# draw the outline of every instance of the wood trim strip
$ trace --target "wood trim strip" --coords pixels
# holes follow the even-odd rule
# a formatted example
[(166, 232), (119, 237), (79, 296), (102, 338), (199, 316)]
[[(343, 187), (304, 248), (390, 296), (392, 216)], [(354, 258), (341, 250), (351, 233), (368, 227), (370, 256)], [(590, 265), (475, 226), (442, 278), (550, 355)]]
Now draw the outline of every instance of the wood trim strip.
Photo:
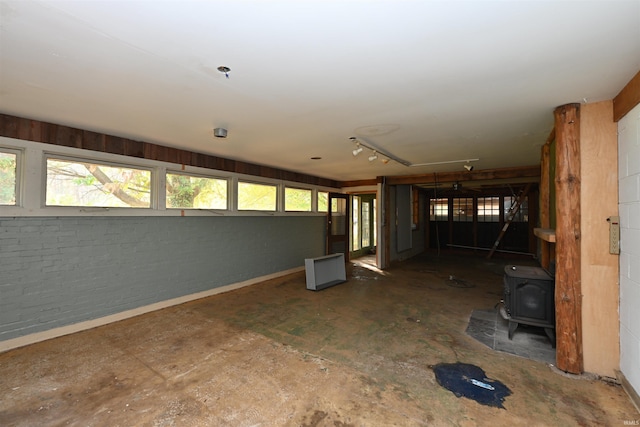
[(283, 180), (333, 188), (340, 188), (340, 182), (333, 180), (271, 167), (223, 158), (196, 152), (113, 136), (51, 123), (3, 114), (0, 114), (0, 136), (43, 143), (114, 154), (205, 168)]
[(424, 184), (463, 181), (491, 180), (502, 179), (525, 178), (539, 178), (541, 173), (539, 164), (531, 166), (517, 167), (497, 169), (491, 169), (468, 172), (467, 171), (459, 172), (449, 172), (402, 176), (388, 177), (385, 182), (390, 185), (411, 184)]
[(351, 187), (368, 186), (374, 186), (378, 184), (378, 178), (373, 178), (375, 179), (360, 180), (348, 181), (344, 181), (340, 182), (340, 187), (343, 188)]
[(624, 374), (621, 371), (617, 370), (615, 371), (618, 381), (620, 382), (623, 389), (627, 394), (634, 405), (640, 413), (640, 395), (633, 387)]
[(614, 122), (618, 122), (622, 118), (636, 106), (640, 103), (640, 70), (628, 83), (613, 100), (613, 116)]

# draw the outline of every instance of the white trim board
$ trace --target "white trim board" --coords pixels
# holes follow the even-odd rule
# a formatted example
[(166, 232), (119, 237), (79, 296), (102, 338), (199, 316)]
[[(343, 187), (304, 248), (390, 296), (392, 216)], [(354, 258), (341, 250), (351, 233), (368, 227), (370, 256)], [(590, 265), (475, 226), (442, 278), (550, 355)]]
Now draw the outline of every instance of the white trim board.
[(640, 396), (638, 393), (629, 382), (625, 376), (621, 371), (617, 370), (616, 371), (617, 378), (621, 385), (623, 389), (627, 394), (634, 405), (640, 413)]
[(0, 353), (17, 348), (75, 333), (105, 325), (155, 311), (230, 291), (287, 275), (304, 271), (304, 266), (302, 266), (232, 284), (227, 285), (204, 291), (175, 298), (132, 309), (106, 316), (27, 335), (3, 341), (0, 341)]

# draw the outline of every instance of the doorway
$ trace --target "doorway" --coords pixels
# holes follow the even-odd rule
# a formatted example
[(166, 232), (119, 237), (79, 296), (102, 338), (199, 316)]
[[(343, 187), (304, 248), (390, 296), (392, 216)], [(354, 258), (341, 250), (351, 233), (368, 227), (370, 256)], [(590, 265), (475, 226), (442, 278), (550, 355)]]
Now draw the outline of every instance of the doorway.
[(329, 193), (328, 200), (327, 229), (327, 254), (344, 253), (345, 261), (349, 261), (349, 196), (345, 194), (335, 193)]
[(371, 255), (376, 253), (377, 242), (376, 211), (376, 194), (351, 195), (351, 219), (350, 224), (351, 228), (350, 251), (350, 258), (353, 259), (367, 255)]

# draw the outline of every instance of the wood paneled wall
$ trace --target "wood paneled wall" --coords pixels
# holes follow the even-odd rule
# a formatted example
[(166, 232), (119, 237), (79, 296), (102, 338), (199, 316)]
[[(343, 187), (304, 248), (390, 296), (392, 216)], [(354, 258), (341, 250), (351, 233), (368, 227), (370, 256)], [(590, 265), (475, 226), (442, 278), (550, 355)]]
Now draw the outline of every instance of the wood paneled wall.
[(619, 314), (619, 255), (609, 253), (609, 224), (606, 218), (619, 214), (618, 203), (618, 161), (617, 126), (612, 117), (613, 101), (598, 102), (581, 106), (580, 153), (581, 161), (581, 274), (584, 371), (615, 378), (615, 371), (620, 367)]
[(275, 179), (290, 181), (326, 187), (339, 188), (341, 184), (337, 181), (252, 163), (228, 159), (200, 153), (109, 135), (31, 119), (0, 114), (0, 136), (31, 141), (134, 157), (173, 163)]

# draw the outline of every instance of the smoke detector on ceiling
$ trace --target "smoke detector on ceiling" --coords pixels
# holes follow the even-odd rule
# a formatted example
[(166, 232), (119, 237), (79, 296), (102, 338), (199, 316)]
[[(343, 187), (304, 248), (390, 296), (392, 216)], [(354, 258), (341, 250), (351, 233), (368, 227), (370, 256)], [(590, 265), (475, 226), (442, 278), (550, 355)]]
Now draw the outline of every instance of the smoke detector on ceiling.
[(213, 131), (213, 133), (216, 138), (226, 138), (227, 136), (227, 129), (221, 128), (215, 128)]
[(229, 67), (225, 66), (220, 66), (216, 68), (218, 71), (224, 74), (227, 79), (229, 78), (229, 73), (231, 70)]

